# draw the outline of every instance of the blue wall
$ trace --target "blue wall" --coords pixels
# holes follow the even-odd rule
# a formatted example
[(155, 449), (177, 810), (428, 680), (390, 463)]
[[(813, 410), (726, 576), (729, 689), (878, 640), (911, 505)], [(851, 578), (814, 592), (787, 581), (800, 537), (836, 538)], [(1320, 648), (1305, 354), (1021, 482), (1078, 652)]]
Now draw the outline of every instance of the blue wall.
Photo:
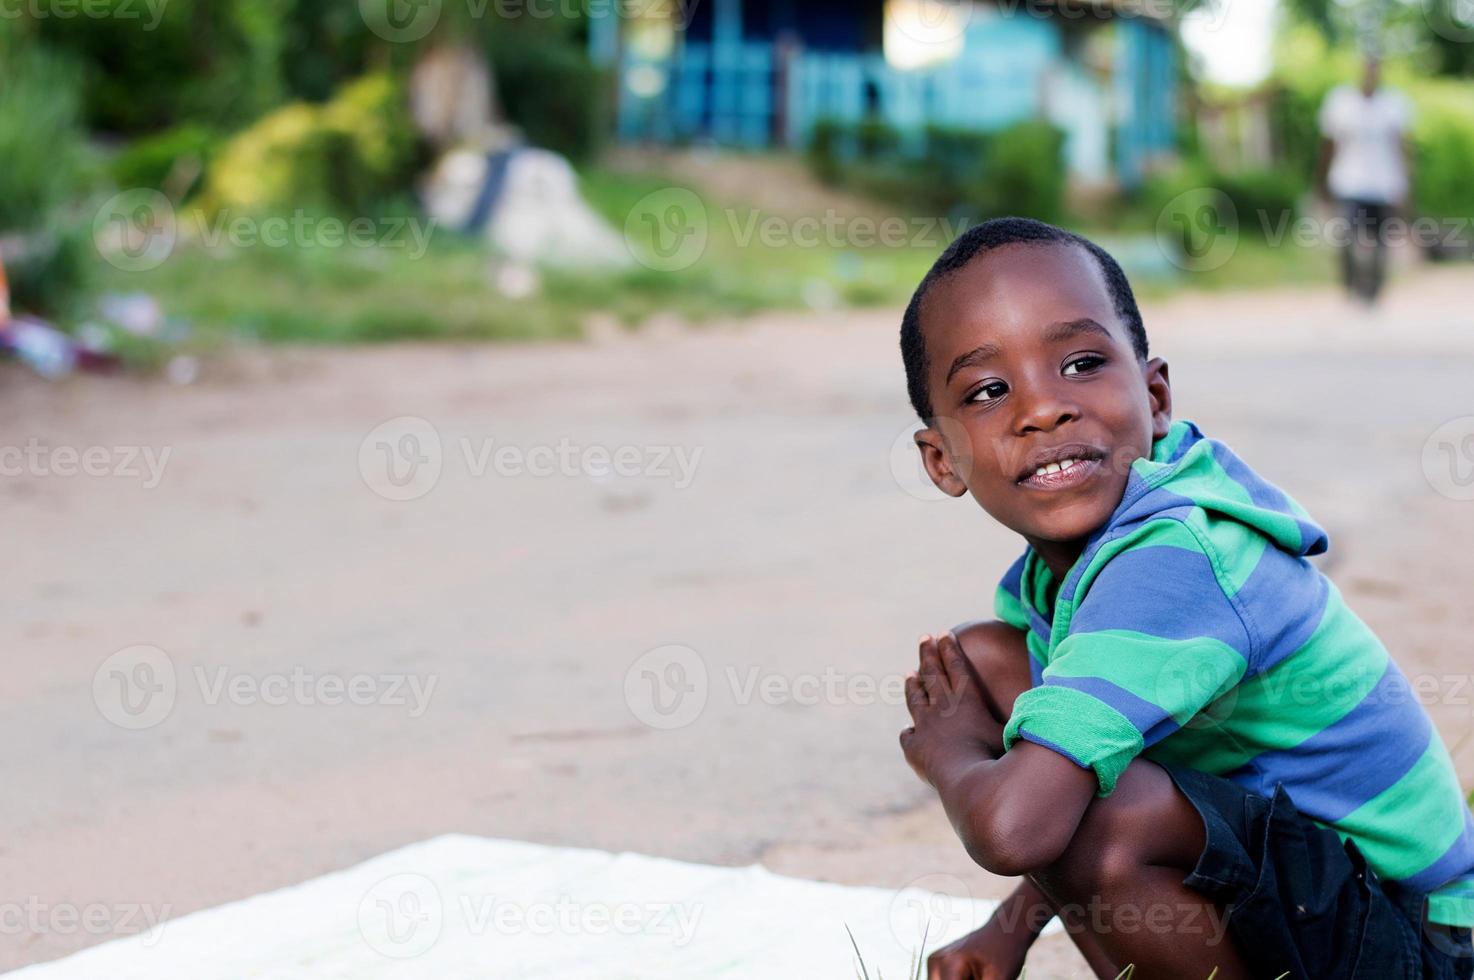
[[(677, 34), (675, 52), (668, 62), (646, 63), (626, 49), (621, 66), (618, 130), (623, 139), (673, 141), (709, 138), (719, 143), (759, 148), (773, 144), (806, 145), (815, 123), (825, 118), (853, 122), (868, 118), (884, 119), (915, 144), (928, 123), (987, 130), (1045, 114), (1043, 91), (1046, 76), (1066, 57), (1059, 23), (1051, 18), (1002, 14), (987, 6), (979, 7), (967, 29), (962, 54), (948, 65), (905, 71), (891, 68), (879, 52), (879, 4), (846, 5), (836, 0), (781, 0), (742, 7), (741, 0), (699, 0), (689, 31)], [(1150, 156), (1171, 150), (1175, 139), (1176, 66), (1174, 38), (1160, 24), (1137, 17), (1120, 17), (1111, 22), (1117, 34), (1114, 71), (1118, 112), (1113, 152), (1117, 177), (1128, 187), (1137, 183)], [(633, 72), (654, 73), (664, 82), (658, 96), (636, 97), (628, 83)], [(612, 50), (607, 25), (591, 32), (591, 51), (609, 57)], [(788, 53), (772, 37), (796, 30), (803, 46)]]

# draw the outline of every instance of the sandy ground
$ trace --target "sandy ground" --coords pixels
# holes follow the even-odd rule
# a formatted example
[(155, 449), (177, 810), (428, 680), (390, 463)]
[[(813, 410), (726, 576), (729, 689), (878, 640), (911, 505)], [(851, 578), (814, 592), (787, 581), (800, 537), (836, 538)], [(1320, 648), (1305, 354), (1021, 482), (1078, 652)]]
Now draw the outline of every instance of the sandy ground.
[[(140, 926), (143, 913), (176, 915), (309, 878), (403, 844), (449, 831), (642, 852), (866, 884), (1000, 896), (1009, 886), (969, 865), (936, 804), (905, 768), (894, 741), (906, 713), (894, 694), (920, 633), (989, 613), (994, 583), (1021, 547), (971, 506), (915, 497), (911, 464), (892, 467), (890, 450), (910, 429), (895, 346), (896, 315), (890, 312), (790, 318), (548, 347), (410, 347), (240, 355), (191, 387), (89, 377), (50, 387), (11, 367), (0, 373), (4, 446), (47, 445), (54, 454), (0, 479), (0, 513), (8, 560), (0, 564), (0, 741), (0, 882), (0, 968), (41, 961)], [(1439, 272), (1399, 283), (1377, 316), (1359, 315), (1327, 291), (1174, 300), (1147, 311), (1156, 350), (1172, 360), (1177, 406), (1304, 502), (1332, 533), (1328, 571), (1409, 672), (1439, 679), (1430, 709), (1474, 785), (1467, 639), (1473, 626), (1474, 504), (1436, 492), (1423, 470), (1423, 446), (1441, 424), (1474, 413), (1474, 322), (1468, 272)], [(598, 461), (538, 477), (513, 464), (547, 465), (558, 447), (619, 449), (641, 476), (604, 475)], [(385, 482), (384, 451), (440, 460), (438, 481), (399, 488)], [(1062, 936), (1036, 950), (1031, 976), (1083, 975)], [(59, 447), (103, 447), (111, 476), (68, 475)], [(175, 673), (172, 698), (123, 703), (127, 680), (159, 685), (163, 669)], [(439, 456), (401, 424), (366, 436), (401, 415), (428, 420), (442, 444)], [(281, 689), (296, 677), (348, 686), (360, 674), (359, 704), (332, 686)], [(170, 452), (157, 486), (131, 451)], [(116, 651), (152, 645), (152, 676)], [(654, 704), (656, 679), (689, 699)], [(83, 926), (57, 910), (103, 908)], [(674, 669), (646, 652), (679, 644)], [(846, 938), (815, 936), (846, 962)], [(671, 461), (697, 461), (688, 481)]]

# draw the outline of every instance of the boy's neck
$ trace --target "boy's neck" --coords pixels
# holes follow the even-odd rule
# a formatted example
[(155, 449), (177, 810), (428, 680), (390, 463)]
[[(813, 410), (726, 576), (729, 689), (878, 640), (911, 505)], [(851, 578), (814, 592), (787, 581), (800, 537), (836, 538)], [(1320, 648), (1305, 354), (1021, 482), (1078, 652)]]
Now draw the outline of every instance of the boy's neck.
[(1087, 540), (1086, 538), (1065, 542), (1036, 540), (1026, 537), (1026, 541), (1050, 571), (1057, 582), (1062, 582), (1083, 553)]

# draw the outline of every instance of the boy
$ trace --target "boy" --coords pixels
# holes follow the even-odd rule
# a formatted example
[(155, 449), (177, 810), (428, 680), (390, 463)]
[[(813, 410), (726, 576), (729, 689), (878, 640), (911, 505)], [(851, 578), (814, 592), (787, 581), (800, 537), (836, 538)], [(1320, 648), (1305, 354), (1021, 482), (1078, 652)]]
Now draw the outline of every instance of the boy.
[(1044, 223), (1007, 217), (976, 226), (948, 247), (916, 291), (903, 322), (901, 343), (912, 404), (927, 426), (915, 438), (930, 479), (951, 497), (967, 494), (1028, 544), (996, 592), (997, 623), (974, 624), (920, 644), (920, 669), (906, 681), (913, 726), (900, 735), (907, 762), (936, 790), (969, 855), (987, 870), (1024, 880), (984, 928), (931, 956), (930, 978), (1017, 977), (1029, 946), (1049, 917), (1059, 913), (1095, 974), (1110, 978), (1133, 966), (1135, 978), (1470, 978), (1474, 915), (1474, 825), (1446, 748), (1383, 646), (1306, 557), (1326, 551), (1327, 537), (1297, 504), (1188, 422), (1173, 422), (1168, 366), (1149, 351), (1130, 283), (1107, 253), (1084, 239)]

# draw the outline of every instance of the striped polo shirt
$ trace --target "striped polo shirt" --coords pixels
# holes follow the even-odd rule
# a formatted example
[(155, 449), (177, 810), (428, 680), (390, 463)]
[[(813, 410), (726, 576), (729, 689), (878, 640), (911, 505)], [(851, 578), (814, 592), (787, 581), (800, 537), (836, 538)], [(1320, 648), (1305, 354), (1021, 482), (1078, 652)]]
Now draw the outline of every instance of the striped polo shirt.
[(1179, 421), (1153, 447), (1152, 458), (1135, 460), (1121, 502), (1061, 583), (1030, 548), (1011, 568), (996, 593), (997, 616), (1027, 633), (1034, 686), (1018, 697), (1003, 740), (1010, 747), (1020, 738), (1051, 748), (1098, 775), (1100, 796), (1109, 795), (1124, 767), (1138, 755), (1219, 775), (1266, 797), (1281, 783), (1302, 813), (1354, 841), (1378, 875), (1430, 896), (1430, 920), (1451, 925), (1474, 925), (1474, 821), (1447, 750), (1413, 688), (1371, 629), (1350, 610), (1334, 585), (1305, 557), (1326, 551), (1327, 535), (1298, 504), (1189, 422)]

